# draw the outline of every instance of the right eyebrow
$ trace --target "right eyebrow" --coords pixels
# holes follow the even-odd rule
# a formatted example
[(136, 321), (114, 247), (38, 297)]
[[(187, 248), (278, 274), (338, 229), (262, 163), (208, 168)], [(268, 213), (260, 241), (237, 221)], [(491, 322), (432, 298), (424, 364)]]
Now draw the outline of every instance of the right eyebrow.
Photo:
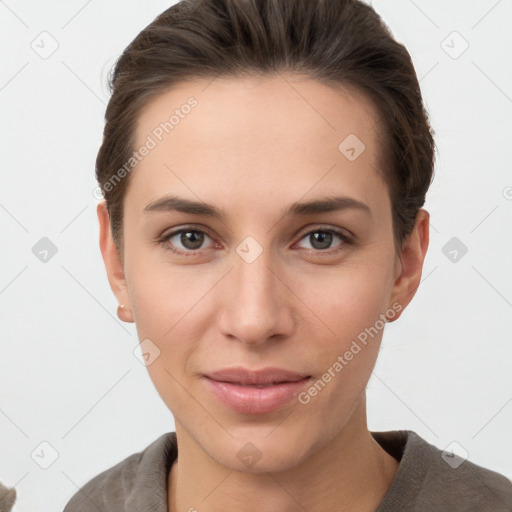
[(195, 201), (171, 195), (167, 195), (148, 204), (144, 209), (144, 213), (159, 212), (170, 212), (175, 211), (197, 215), (204, 215), (213, 217), (222, 220), (226, 218), (226, 214), (213, 206), (203, 202)]

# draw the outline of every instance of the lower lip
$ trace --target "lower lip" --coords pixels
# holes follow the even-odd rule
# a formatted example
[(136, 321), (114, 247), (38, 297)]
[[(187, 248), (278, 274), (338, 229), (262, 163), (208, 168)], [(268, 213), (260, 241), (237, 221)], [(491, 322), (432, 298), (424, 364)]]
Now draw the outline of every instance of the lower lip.
[(262, 414), (271, 412), (283, 406), (292, 400), (300, 391), (311, 378), (307, 377), (298, 381), (278, 383), (264, 388), (259, 388), (252, 386), (243, 386), (239, 384), (213, 380), (209, 378), (204, 378), (212, 391), (223, 404), (240, 413), (249, 414)]

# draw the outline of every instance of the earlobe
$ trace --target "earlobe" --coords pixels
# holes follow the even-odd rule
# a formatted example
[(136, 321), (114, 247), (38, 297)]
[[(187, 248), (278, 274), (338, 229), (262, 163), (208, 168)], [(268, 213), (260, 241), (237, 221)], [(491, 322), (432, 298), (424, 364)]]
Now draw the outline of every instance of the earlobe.
[(389, 307), (396, 303), (401, 305), (400, 312), (388, 321), (394, 321), (399, 318), (405, 308), (410, 302), (414, 296), (420, 284), (424, 260), (426, 255), (429, 243), (429, 214), (425, 209), (420, 209), (418, 213), (414, 227), (411, 233), (404, 241), (400, 255), (398, 264), (401, 269), (393, 285)]
[(125, 305), (124, 304), (120, 304), (117, 309), (117, 315), (119, 319), (125, 322), (133, 322), (133, 316), (131, 310), (127, 309)]
[(97, 206), (97, 212), (99, 224), (99, 243), (110, 286), (120, 305), (117, 311), (118, 316), (122, 321), (129, 322), (134, 322), (127, 287), (124, 270), (124, 265), (122, 261), (117, 247), (114, 242), (111, 229), (109, 213), (105, 201), (101, 201)]

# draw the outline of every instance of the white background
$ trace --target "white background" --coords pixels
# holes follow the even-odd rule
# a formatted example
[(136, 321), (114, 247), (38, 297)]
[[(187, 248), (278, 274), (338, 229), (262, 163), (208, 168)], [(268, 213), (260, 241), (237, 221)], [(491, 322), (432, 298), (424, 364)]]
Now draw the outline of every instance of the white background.
[[(109, 288), (98, 245), (94, 165), (102, 134), (104, 109), (108, 99), (105, 76), (124, 47), (170, 2), (123, 2), (117, 0), (0, 2), (1, 65), (0, 86), (1, 166), (0, 213), (2, 244), (0, 273), (1, 341), (0, 376), (1, 481), (18, 489), (17, 511), (60, 511), (74, 492), (90, 478), (152, 442), (162, 433), (174, 430), (172, 416), (158, 396), (143, 366), (132, 353), (138, 342), (134, 326), (117, 320), (117, 303)], [(512, 1), (379, 0), (372, 3), (399, 41), (405, 44), (412, 56), (437, 139), (436, 177), (425, 206), (431, 212), (431, 239), (420, 290), (399, 321), (387, 326), (381, 353), (368, 387), (369, 429), (374, 430), (412, 429), (442, 450), (454, 440), (469, 453), (469, 460), (512, 477), (512, 229), (512, 141), (512, 30)], [(56, 245), (58, 252), (45, 264), (35, 257), (31, 248), (44, 236)], [(454, 236), (464, 243), (469, 251), (454, 264), (441, 249)], [(43, 30), (58, 42), (58, 49), (45, 60), (30, 47), (40, 43)], [(47, 470), (37, 464), (51, 461), (52, 450), (43, 441), (50, 443), (59, 456)], [(464, 47), (463, 37), (469, 45), (465, 53), (453, 59)]]

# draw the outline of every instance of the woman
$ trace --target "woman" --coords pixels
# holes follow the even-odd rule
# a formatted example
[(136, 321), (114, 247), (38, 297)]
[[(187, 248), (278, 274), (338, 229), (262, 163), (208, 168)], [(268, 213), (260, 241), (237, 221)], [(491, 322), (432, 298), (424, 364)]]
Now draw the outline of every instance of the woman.
[(70, 501), (64, 511), (214, 511), (221, 510), (296, 511), (512, 510), (512, 485), (505, 477), (433, 447), (413, 431), (370, 432), (367, 428), (365, 390), (377, 357), (385, 323), (397, 320), (418, 289), (429, 239), (429, 213), (422, 207), (433, 176), (434, 147), (433, 136), (409, 53), (395, 41), (372, 7), (355, 0), (194, 0), (181, 2), (164, 12), (136, 37), (115, 65), (102, 145), (97, 158), (97, 178), (105, 199), (98, 206), (100, 245), (111, 287), (119, 302), (118, 317), (135, 324), (150, 377), (175, 419), (176, 432), (163, 435), (140, 453), (131, 456), (92, 479)]

